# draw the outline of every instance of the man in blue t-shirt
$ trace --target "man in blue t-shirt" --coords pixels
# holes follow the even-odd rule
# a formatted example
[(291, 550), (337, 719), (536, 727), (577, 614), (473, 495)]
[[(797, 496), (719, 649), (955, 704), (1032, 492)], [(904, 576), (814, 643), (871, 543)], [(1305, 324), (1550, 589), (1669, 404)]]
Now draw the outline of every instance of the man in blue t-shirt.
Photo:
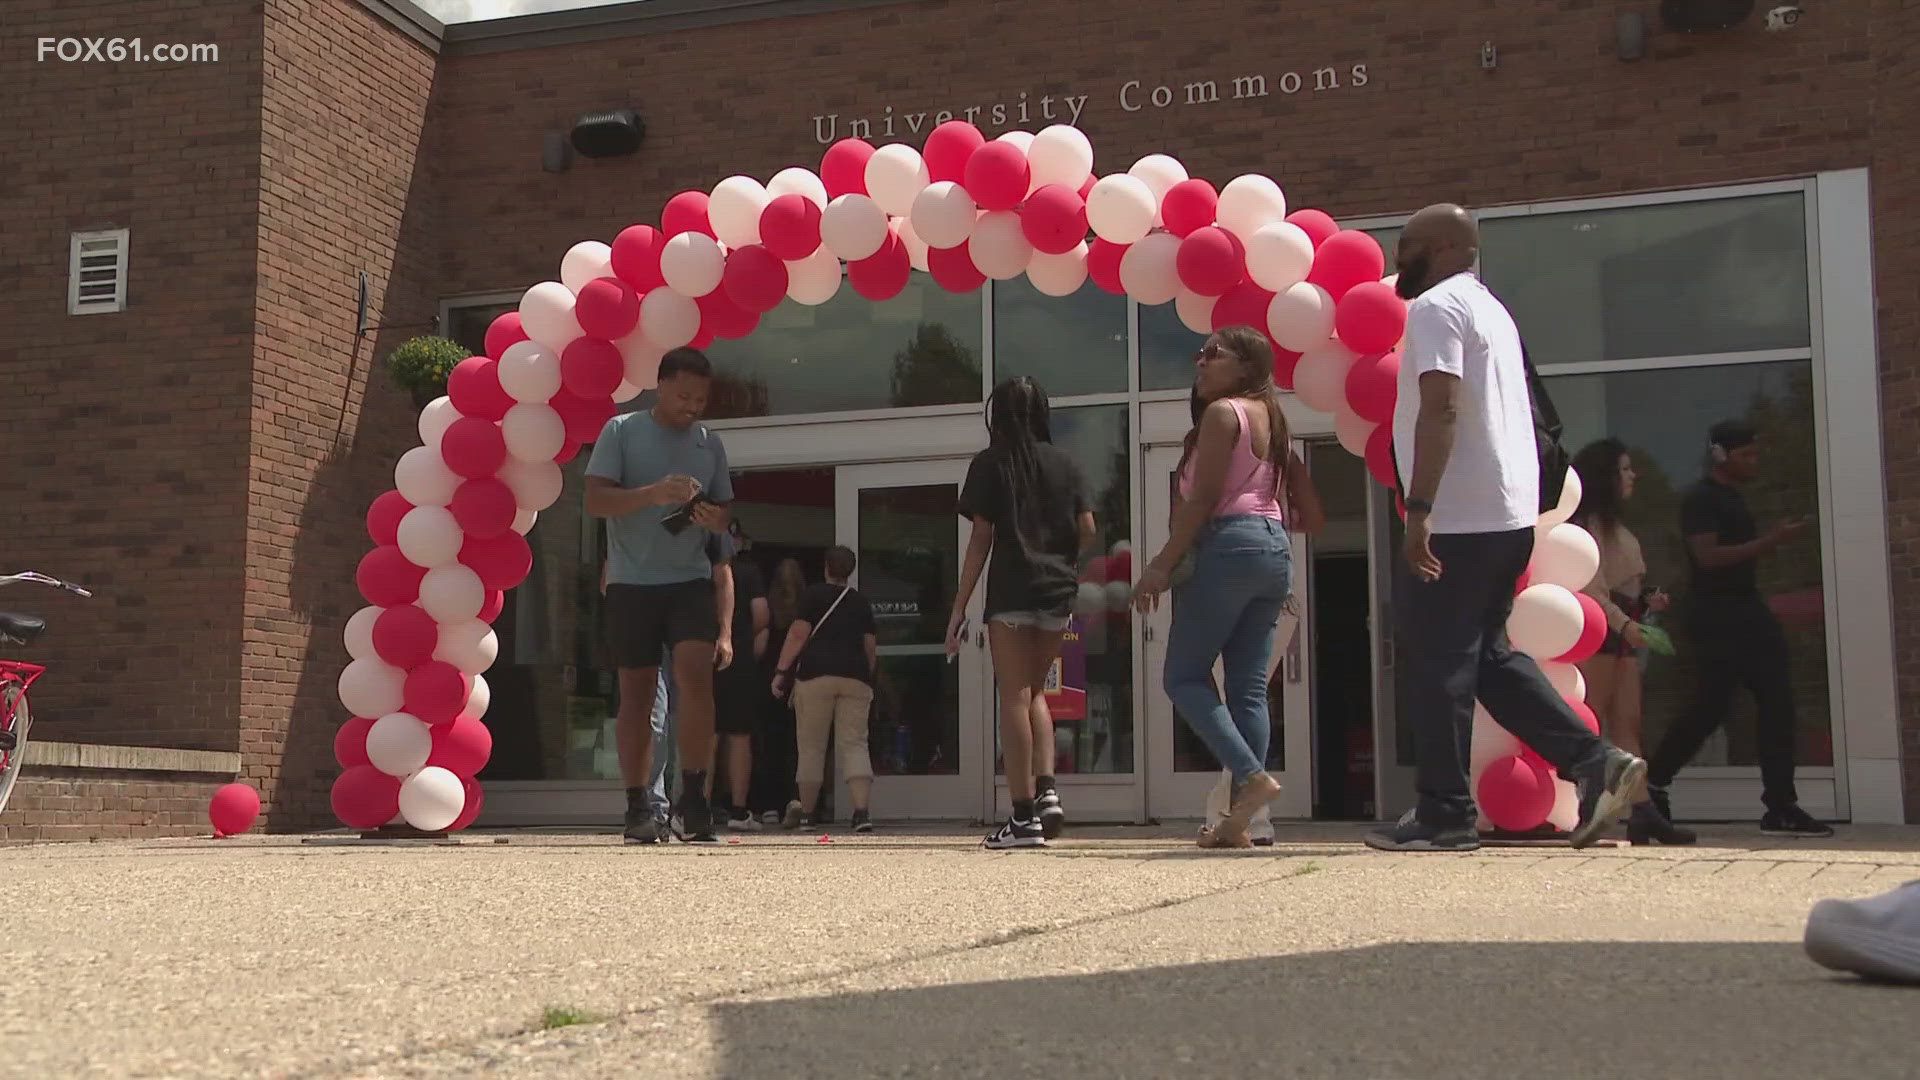
[(664, 838), (649, 805), (647, 786), (653, 753), (650, 721), (664, 649), (671, 656), (676, 744), (682, 765), (681, 816), (688, 840), (715, 839), (705, 788), (714, 730), (713, 679), (722, 625), (731, 621), (731, 598), (717, 597), (708, 539), (725, 532), (733, 493), (725, 451), (718, 436), (699, 422), (709, 395), (712, 366), (701, 351), (682, 347), (666, 353), (659, 364), (657, 400), (651, 411), (622, 414), (609, 421), (597, 440), (587, 466), (585, 500), (588, 513), (607, 519), (608, 558), (606, 603), (610, 649), (620, 680), (620, 707), (615, 729), (626, 796), (625, 835), (629, 842), (654, 843)]

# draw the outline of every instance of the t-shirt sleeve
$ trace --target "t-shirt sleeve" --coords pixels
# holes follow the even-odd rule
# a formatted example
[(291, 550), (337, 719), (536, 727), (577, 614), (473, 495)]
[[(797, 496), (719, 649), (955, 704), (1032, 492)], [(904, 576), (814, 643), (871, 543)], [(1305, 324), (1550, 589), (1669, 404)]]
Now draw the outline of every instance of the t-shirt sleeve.
[(1724, 534), (1724, 515), (1712, 492), (1704, 488), (1696, 488), (1687, 494), (1682, 503), (1680, 518), (1682, 537), (1710, 534), (1718, 538)]
[(972, 459), (960, 494), (959, 513), (965, 517), (995, 522), (1000, 515), (1001, 500), (999, 471), (994, 467), (990, 453), (982, 451)]
[(1455, 305), (1438, 298), (1425, 303), (1416, 302), (1409, 311), (1405, 336), (1406, 346), (1403, 352), (1403, 362), (1410, 364), (1416, 376), (1435, 370), (1461, 378), (1464, 372), (1466, 318)]
[(1070, 496), (1076, 517), (1093, 509), (1084, 473), (1072, 459), (1063, 455), (1062, 459), (1066, 465)]
[(707, 436), (711, 443), (715, 466), (715, 472), (708, 494), (715, 502), (728, 503), (736, 499), (731, 479), (729, 460), (723, 442), (718, 434), (708, 429)]
[(852, 609), (850, 613), (853, 617), (850, 621), (855, 628), (855, 638), (876, 632), (875, 620), (870, 602), (861, 594), (854, 592), (849, 595), (844, 606)]
[(811, 627), (817, 627), (828, 606), (831, 602), (830, 598), (823, 599), (822, 590), (817, 586), (810, 586), (802, 596), (797, 618)]
[(623, 468), (624, 456), (620, 450), (617, 436), (619, 421), (616, 417), (608, 421), (595, 442), (589, 457), (585, 475), (605, 479), (617, 484), (625, 484)]

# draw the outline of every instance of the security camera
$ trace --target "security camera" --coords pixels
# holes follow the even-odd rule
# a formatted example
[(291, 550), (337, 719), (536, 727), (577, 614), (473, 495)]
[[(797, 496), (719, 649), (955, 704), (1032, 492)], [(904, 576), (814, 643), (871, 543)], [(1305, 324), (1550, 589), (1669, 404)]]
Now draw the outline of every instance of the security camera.
[(1794, 28), (1798, 23), (1803, 13), (1803, 9), (1800, 5), (1786, 4), (1771, 8), (1767, 13), (1765, 28), (1771, 32), (1782, 32)]

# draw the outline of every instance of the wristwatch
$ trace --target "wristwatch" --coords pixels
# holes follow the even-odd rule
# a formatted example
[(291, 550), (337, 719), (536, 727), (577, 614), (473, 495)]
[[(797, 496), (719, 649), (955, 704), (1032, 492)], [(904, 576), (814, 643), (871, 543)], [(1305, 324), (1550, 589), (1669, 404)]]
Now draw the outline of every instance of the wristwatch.
[(1407, 513), (1417, 513), (1430, 514), (1433, 509), (1431, 502), (1421, 499), (1408, 497), (1403, 501)]

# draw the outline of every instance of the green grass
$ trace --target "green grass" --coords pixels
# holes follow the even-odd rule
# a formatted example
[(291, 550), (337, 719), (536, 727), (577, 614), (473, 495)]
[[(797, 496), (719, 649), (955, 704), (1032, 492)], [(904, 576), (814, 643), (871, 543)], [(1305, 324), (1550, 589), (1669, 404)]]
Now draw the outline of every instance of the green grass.
[(1309, 862), (1295, 869), (1291, 876), (1304, 876), (1318, 872), (1322, 869), (1317, 863)]
[(583, 1010), (561, 1007), (549, 1006), (544, 1009), (540, 1023), (541, 1030), (549, 1030), (597, 1022), (601, 1018), (591, 1013)]

